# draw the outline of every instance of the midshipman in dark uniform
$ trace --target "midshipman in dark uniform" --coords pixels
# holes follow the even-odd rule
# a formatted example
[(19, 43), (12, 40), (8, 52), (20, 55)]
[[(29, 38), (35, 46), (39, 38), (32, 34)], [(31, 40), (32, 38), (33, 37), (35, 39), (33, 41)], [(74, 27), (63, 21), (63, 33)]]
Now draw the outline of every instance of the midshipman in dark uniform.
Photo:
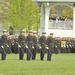
[(57, 54), (58, 54), (58, 44), (59, 42), (57, 38), (54, 38), (54, 53)]
[(31, 31), (29, 31), (29, 33), (27, 37), (26, 36), (26, 41), (27, 47), (26, 45), (27, 53), (27, 60), (30, 60), (33, 56), (32, 52), (33, 42), (33, 32)]
[(19, 46), (19, 59), (22, 60), (23, 60), (25, 47), (25, 31), (23, 30), (22, 29), (21, 33), (18, 38)]
[(18, 52), (18, 35), (16, 33), (14, 40), (14, 53), (17, 54), (18, 54), (19, 50)]
[(51, 58), (53, 50), (54, 41), (53, 37), (53, 33), (50, 33), (50, 35), (47, 39), (47, 44), (49, 48), (48, 51), (47, 60), (50, 61), (51, 61)]
[(3, 34), (1, 38), (1, 60), (5, 60), (6, 58), (7, 51), (6, 53), (7, 45), (7, 30), (3, 30)]
[(8, 54), (12, 53), (11, 48), (11, 36), (9, 34), (7, 37), (8, 48), (7, 46)]
[(32, 53), (33, 55), (32, 60), (35, 60), (36, 56), (37, 48), (38, 48), (37, 43), (37, 32), (35, 30), (33, 33), (33, 46)]
[(40, 60), (44, 60), (44, 56), (46, 51), (46, 32), (42, 32), (42, 35), (39, 39), (39, 43), (41, 48), (40, 55)]

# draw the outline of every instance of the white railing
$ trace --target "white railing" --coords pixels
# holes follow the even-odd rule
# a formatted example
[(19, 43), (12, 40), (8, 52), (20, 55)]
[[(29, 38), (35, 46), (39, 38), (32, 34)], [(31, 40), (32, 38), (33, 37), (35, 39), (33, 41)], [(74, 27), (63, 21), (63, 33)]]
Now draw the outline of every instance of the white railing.
[(50, 20), (49, 23), (49, 29), (59, 29), (68, 30), (72, 30), (73, 28), (73, 21), (61, 21), (55, 22), (57, 21)]

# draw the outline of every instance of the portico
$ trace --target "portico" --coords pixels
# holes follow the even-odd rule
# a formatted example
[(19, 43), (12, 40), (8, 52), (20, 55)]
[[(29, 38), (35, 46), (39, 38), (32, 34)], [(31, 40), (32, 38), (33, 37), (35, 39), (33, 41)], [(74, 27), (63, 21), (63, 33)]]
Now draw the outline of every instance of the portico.
[[(61, 36), (65, 37), (75, 37), (75, 0), (33, 0), (33, 2), (34, 2), (39, 6), (41, 6), (41, 10), (40, 15), (41, 13), (40, 20), (40, 36), (42, 32), (44, 31), (48, 34), (47, 35), (50, 33), (54, 33), (54, 35), (58, 37), (63, 37)], [(58, 10), (57, 16), (61, 16), (62, 15), (61, 11), (62, 12), (61, 6), (64, 5), (68, 6), (73, 9), (73, 13), (74, 11), (73, 16), (73, 29), (71, 30), (66, 30), (60, 29), (62, 30), (58, 29), (49, 29), (49, 20), (50, 10), (53, 6), (57, 6), (57, 10)], [(62, 34), (63, 35), (61, 35), (61, 34)]]

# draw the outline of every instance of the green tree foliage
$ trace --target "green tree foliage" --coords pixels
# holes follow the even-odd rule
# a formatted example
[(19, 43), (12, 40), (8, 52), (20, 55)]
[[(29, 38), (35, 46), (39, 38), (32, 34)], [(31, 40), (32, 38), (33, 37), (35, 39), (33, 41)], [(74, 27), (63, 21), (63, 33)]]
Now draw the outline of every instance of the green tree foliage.
[(62, 10), (63, 16), (67, 16), (68, 18), (73, 19), (73, 9), (67, 6), (63, 6), (63, 12)]
[[(63, 5), (62, 8), (62, 16), (65, 16), (66, 18), (66, 16), (71, 19), (73, 19), (73, 9), (67, 6)], [(51, 14), (56, 14), (57, 16), (57, 11), (56, 6), (55, 6), (51, 8), (50, 13)]]
[(53, 6), (50, 11), (50, 14), (56, 14), (57, 12), (57, 10), (55, 6)]
[(39, 7), (36, 6), (35, 3), (32, 2), (32, 0), (10, 0), (9, 2), (10, 6), (8, 14), (9, 18), (8, 17), (10, 24), (11, 22), (11, 28), (12, 26), (14, 30), (20, 29), (18, 30), (27, 28), (29, 29), (33, 29), (32, 28), (35, 30), (38, 29), (39, 25), (39, 15), (40, 17), (39, 12)]

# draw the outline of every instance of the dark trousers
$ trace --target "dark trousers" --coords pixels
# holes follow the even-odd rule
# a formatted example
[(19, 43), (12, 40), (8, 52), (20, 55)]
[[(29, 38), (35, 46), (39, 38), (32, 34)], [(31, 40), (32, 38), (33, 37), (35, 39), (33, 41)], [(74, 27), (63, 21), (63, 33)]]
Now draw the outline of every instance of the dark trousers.
[(69, 53), (70, 53), (70, 48), (68, 47), (66, 47), (66, 52)]
[(58, 47), (56, 46), (54, 46), (54, 53), (57, 54), (58, 54)]
[(46, 49), (45, 50), (45, 45), (40, 46), (43, 47), (41, 49), (40, 56), (40, 60), (44, 60), (45, 51)]
[(6, 52), (4, 48), (2, 48), (1, 51), (1, 60), (5, 60), (6, 58)]
[(17, 54), (18, 54), (18, 43), (15, 43), (14, 46), (14, 53)]
[(61, 53), (66, 53), (66, 48), (62, 47), (61, 48)]
[(51, 61), (51, 53), (49, 49), (48, 48), (47, 60), (50, 61)]
[(49, 47), (47, 56), (47, 60), (50, 61), (51, 61), (52, 54), (53, 50), (52, 44), (49, 44), (48, 47)]
[(44, 53), (42, 48), (40, 55), (40, 60), (44, 60)]
[(30, 43), (28, 44), (27, 53), (27, 60), (28, 60), (32, 59), (30, 58), (33, 57), (32, 50), (32, 44)]
[(32, 60), (35, 60), (36, 56), (36, 50), (34, 48), (32, 51), (33, 57), (32, 55)]
[(16, 53), (14, 51), (14, 45), (12, 43), (11, 48), (12, 53)]
[(23, 60), (24, 54), (24, 49), (23, 48), (19, 48), (19, 59), (22, 60)]
[(32, 60), (35, 60), (36, 59), (36, 55), (38, 47), (37, 45), (38, 44), (34, 45), (34, 49), (32, 49), (32, 53), (33, 55)]

